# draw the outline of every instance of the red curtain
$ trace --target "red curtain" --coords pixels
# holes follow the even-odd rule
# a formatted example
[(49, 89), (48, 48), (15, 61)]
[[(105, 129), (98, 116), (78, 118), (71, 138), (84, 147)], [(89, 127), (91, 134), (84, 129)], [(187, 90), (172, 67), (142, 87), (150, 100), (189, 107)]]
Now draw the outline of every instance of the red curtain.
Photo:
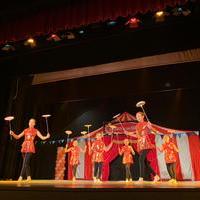
[[(178, 180), (182, 181), (183, 179), (181, 168), (181, 164), (180, 161), (179, 156), (177, 156), (176, 169), (176, 176), (177, 180)], [(176, 145), (177, 147), (177, 142), (176, 137), (173, 137), (174, 142)]]
[(87, 144), (87, 147), (85, 155), (85, 161), (84, 172), (85, 180), (91, 180), (93, 176), (93, 168), (92, 157), (93, 156), (89, 155), (89, 148)]
[(200, 180), (200, 140), (198, 135), (194, 134), (188, 136), (190, 149), (191, 161), (192, 159), (192, 164), (194, 175), (195, 180)]
[[(104, 153), (104, 160), (102, 172), (102, 179), (103, 181), (107, 181), (109, 179), (110, 167), (110, 162), (111, 162), (119, 155), (118, 148), (118, 144), (116, 144), (114, 143), (112, 147), (109, 151)], [(106, 145), (109, 145), (111, 141), (111, 140), (110, 136), (108, 139), (108, 137), (104, 137), (104, 141)], [(118, 136), (118, 140), (122, 141), (127, 137), (123, 135), (124, 136)], [(124, 144), (119, 144), (119, 148), (120, 147)]]
[(77, 2), (72, 1), (64, 6), (57, 8), (50, 9), (41, 11), (36, 14), (31, 13), (23, 18), (16, 18), (16, 20), (8, 23), (0, 24), (0, 43), (4, 43), (12, 40), (14, 41), (24, 39), (27, 37), (34, 36), (41, 34), (46, 34), (51, 32), (55, 32), (61, 29), (65, 28), (70, 29), (76, 27), (110, 19), (114, 19), (120, 16), (124, 16), (133, 15), (139, 12), (146, 12), (150, 10), (153, 11), (164, 9), (168, 5), (172, 5), (181, 4), (186, 2), (186, 0), (148, 0), (85, 0)]

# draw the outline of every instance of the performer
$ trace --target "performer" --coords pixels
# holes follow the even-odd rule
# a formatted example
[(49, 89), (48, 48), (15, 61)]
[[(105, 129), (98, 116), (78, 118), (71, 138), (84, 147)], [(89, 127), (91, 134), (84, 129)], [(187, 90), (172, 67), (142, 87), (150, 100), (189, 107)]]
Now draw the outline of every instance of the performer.
[(164, 135), (163, 139), (163, 143), (160, 149), (158, 146), (158, 150), (164, 153), (165, 160), (167, 168), (169, 175), (172, 178), (169, 181), (169, 182), (174, 183), (176, 183), (176, 179), (175, 166), (177, 159), (177, 155), (178, 149), (176, 145), (174, 143), (170, 138), (169, 135)]
[(136, 114), (136, 118), (138, 122), (136, 125), (136, 134), (133, 136), (137, 137), (137, 148), (139, 155), (140, 170), (140, 174), (139, 181), (143, 181), (143, 180), (145, 176), (145, 169), (146, 169), (154, 176), (154, 180), (152, 181), (156, 182), (159, 181), (160, 178), (159, 177), (154, 171), (151, 167), (146, 157), (147, 157), (148, 152), (155, 147), (151, 142), (149, 135), (150, 134), (151, 134), (150, 130), (152, 129), (150, 122), (145, 121), (144, 117), (145, 117), (144, 113), (143, 112), (139, 112), (137, 113)]
[(67, 152), (65, 153), (71, 152), (70, 163), (70, 164), (72, 167), (73, 178), (71, 179), (74, 181), (76, 180), (76, 176), (77, 168), (79, 164), (80, 151), (81, 152), (85, 153), (86, 151), (86, 145), (84, 149), (80, 148), (78, 145), (78, 141), (76, 140), (74, 141), (73, 142), (73, 146), (69, 148), (68, 149), (68, 144), (66, 144), (65, 152)]
[(120, 149), (119, 147), (119, 154), (122, 155), (123, 153), (123, 161), (122, 161), (125, 167), (126, 173), (126, 182), (131, 181), (132, 181), (132, 177), (130, 169), (131, 164), (133, 164), (133, 159), (132, 154), (135, 155), (135, 153), (131, 145), (129, 145), (129, 140), (127, 139), (124, 140), (124, 146)]
[(35, 149), (34, 140), (37, 135), (40, 139), (45, 140), (49, 138), (50, 136), (50, 134), (48, 132), (46, 136), (44, 136), (35, 128), (36, 122), (36, 120), (32, 118), (29, 121), (29, 127), (23, 131), (23, 132), (18, 135), (16, 134), (12, 131), (10, 131), (10, 135), (12, 135), (17, 140), (24, 136), (24, 141), (22, 145), (21, 151), (23, 156), (23, 163), (19, 179), (18, 180), (18, 181), (22, 181), (25, 176), (27, 177), (27, 181), (31, 181), (30, 162), (31, 157), (34, 152), (35, 154)]
[(98, 133), (96, 136), (96, 140), (95, 140), (90, 149), (90, 144), (89, 147), (89, 153), (92, 154), (92, 162), (94, 162), (94, 174), (93, 178), (94, 182), (101, 182), (102, 168), (103, 162), (104, 160), (103, 155), (104, 157), (104, 152), (109, 151), (112, 146), (113, 142), (111, 142), (107, 147), (105, 144), (102, 139), (102, 133)]

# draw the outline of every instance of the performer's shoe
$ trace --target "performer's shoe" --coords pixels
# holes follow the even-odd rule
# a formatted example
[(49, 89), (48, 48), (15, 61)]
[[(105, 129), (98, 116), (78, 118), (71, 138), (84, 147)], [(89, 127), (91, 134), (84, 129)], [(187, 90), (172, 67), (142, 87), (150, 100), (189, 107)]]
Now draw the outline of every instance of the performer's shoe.
[(129, 180), (129, 182), (132, 182), (133, 181), (131, 177)]
[(97, 181), (96, 177), (93, 177), (93, 181), (96, 182), (97, 182)]
[(27, 180), (27, 181), (31, 181), (32, 180), (30, 175), (29, 177), (28, 175)]
[(76, 179), (74, 176), (72, 179), (73, 182), (77, 180)]
[(97, 183), (101, 183), (103, 182), (99, 179), (97, 179)]
[(142, 177), (139, 177), (138, 182), (143, 182), (144, 181)]
[(176, 179), (171, 179), (167, 182), (174, 184), (178, 183), (177, 182)]
[(130, 181), (128, 180), (127, 178), (125, 181), (126, 183)]
[(160, 179), (161, 178), (157, 175), (155, 176), (154, 177), (153, 183), (154, 181), (154, 183), (159, 181)]
[(23, 177), (21, 175), (18, 179), (18, 181), (22, 181), (23, 179)]

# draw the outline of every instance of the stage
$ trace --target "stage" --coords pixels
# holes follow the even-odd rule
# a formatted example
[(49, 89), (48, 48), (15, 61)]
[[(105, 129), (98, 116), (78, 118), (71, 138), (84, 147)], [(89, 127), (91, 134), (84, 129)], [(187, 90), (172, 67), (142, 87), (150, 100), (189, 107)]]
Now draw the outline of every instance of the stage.
[(150, 182), (146, 182), (140, 183), (135, 181), (128, 183), (124, 181), (108, 181), (101, 183), (94, 183), (91, 181), (85, 181), (79, 180), (74, 182), (65, 180), (33, 180), (29, 182), (25, 181), (17, 182), (19, 181), (0, 181), (0, 197), (6, 199), (13, 199), (17, 200), (28, 199), (45, 199), (68, 198), (93, 200), (96, 199), (113, 198), (120, 199), (124, 198), (129, 199), (137, 198), (150, 200), (151, 199), (157, 200), (158, 199), (178, 199), (176, 198), (185, 199), (196, 199), (200, 198), (200, 182), (185, 181), (174, 184), (166, 182), (160, 182), (156, 183)]

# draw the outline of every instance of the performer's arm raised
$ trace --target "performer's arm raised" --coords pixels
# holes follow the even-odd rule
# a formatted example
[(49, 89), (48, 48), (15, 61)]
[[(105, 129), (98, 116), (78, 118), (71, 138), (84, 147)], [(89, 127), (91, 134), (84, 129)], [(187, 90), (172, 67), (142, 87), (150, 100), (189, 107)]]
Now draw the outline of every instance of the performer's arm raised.
[(38, 131), (37, 130), (37, 135), (41, 140), (45, 140), (49, 138), (50, 138), (50, 134), (48, 132), (46, 136), (44, 136)]
[(14, 137), (14, 138), (18, 140), (19, 139), (24, 136), (24, 131), (18, 135), (16, 134), (12, 131), (10, 131), (10, 135)]

